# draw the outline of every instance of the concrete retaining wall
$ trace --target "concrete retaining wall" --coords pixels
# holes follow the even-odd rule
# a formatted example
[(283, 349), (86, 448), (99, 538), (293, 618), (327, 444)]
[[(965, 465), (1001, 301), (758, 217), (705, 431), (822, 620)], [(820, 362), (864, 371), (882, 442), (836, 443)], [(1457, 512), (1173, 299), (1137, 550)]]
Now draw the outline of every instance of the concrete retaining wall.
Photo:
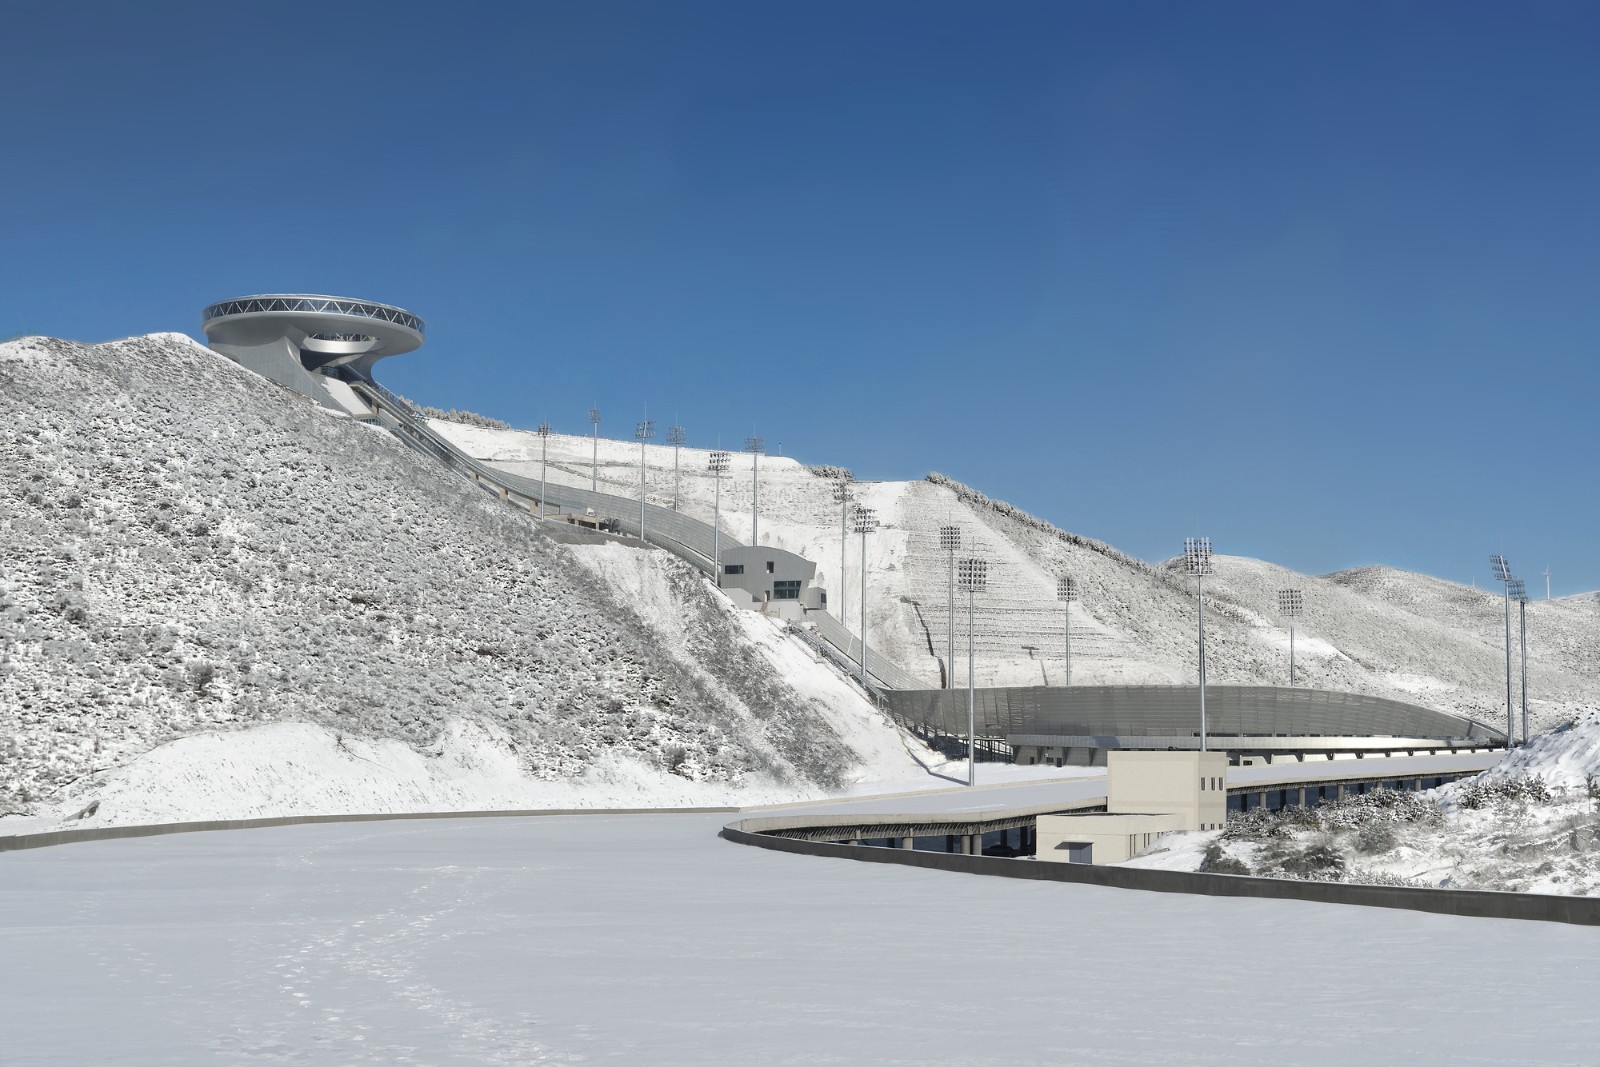
[(804, 855), (893, 864), (980, 875), (1084, 884), (1156, 892), (1293, 900), (1409, 910), (1448, 915), (1558, 922), (1600, 926), (1600, 898), (1345, 884), (1031, 861), (818, 842), (765, 835), (767, 819), (750, 819), (725, 826), (721, 835), (732, 842)]

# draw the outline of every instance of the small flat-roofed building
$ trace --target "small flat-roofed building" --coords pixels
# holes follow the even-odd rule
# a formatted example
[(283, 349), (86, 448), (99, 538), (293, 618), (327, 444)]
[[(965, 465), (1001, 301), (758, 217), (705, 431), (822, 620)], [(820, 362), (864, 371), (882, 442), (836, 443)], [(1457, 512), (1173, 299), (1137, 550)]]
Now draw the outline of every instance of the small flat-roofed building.
[[(799, 555), (769, 546), (741, 546), (722, 549), (719, 585), (736, 603), (790, 620), (802, 619), (806, 610), (826, 609), (826, 593), (813, 585), (817, 565)], [(741, 591), (748, 599), (738, 596)]]
[(1182, 830), (1220, 829), (1226, 818), (1228, 755), (1222, 751), (1113, 751), (1108, 754), (1107, 770), (1108, 792), (1107, 812), (1122, 814), (1175, 814), (1183, 819)]
[(1119, 863), (1132, 858), (1164, 834), (1187, 829), (1181, 816), (1166, 814), (1134, 814), (1086, 813), (1069, 815), (1041, 815), (1036, 820), (1036, 856), (1039, 861), (1098, 864)]
[(1048, 862), (1115, 863), (1130, 859), (1168, 832), (1220, 829), (1226, 820), (1228, 758), (1226, 752), (1208, 751), (1110, 751), (1107, 766), (1108, 788), (1107, 813), (1038, 816), (1036, 823), (1038, 860)]

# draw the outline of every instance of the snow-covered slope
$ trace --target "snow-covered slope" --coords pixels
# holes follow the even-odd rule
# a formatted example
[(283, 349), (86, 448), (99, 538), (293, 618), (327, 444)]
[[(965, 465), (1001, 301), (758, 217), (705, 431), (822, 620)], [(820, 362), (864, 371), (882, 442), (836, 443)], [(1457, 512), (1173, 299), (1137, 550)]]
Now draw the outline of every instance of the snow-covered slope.
[(918, 771), (897, 733), (827, 667), (796, 651), (767, 621), (732, 609), (703, 579), (661, 551), (556, 544), (527, 520), (374, 427), (323, 410), (176, 334), (91, 346), (32, 337), (0, 346), (0, 813), (60, 805), (93, 809), (92, 822), (340, 810), (746, 800), (818, 795), (861, 778), (902, 778)]
[[(1060, 684), (1063, 672), (1063, 611), (1054, 594), (1057, 575), (1076, 575), (1082, 596), (1073, 609), (1073, 679), (1080, 683), (1186, 683), (1196, 677), (1194, 586), (1169, 563), (1150, 565), (1091, 539), (1062, 530), (936, 474), (923, 481), (856, 483), (856, 499), (878, 510), (883, 527), (867, 539), (868, 627), (871, 643), (934, 686), (940, 682), (946, 657), (948, 556), (938, 548), (939, 526), (960, 525), (966, 553), (990, 559), (989, 589), (975, 601), (978, 684)], [(1243, 557), (1220, 556), (1206, 587), (1210, 679), (1223, 684), (1285, 684), (1289, 633), (1276, 613), (1276, 591), (1289, 586), (1305, 590), (1305, 614), (1296, 628), (1296, 650), (1300, 684), (1376, 694), (1469, 715), (1495, 724), (1504, 723), (1504, 617), (1497, 593), (1380, 567), (1314, 577)], [(722, 488), (722, 527), (743, 541), (751, 536), (752, 463), (760, 466), (760, 540), (802, 554), (818, 564), (818, 580), (853, 631), (859, 628), (860, 537), (846, 537), (841, 568), (840, 506), (833, 499), (834, 483), (791, 458), (737, 455)], [(1600, 614), (1580, 597), (1529, 603), (1531, 715), (1538, 730), (1594, 706), (1600, 691)], [(649, 500), (670, 508), (676, 492), (680, 507), (697, 518), (712, 520), (714, 487), (706, 450), (650, 445), (644, 449)], [(541, 441), (533, 434), (437, 422), (432, 425), (471, 453), (517, 473), (539, 478)], [(640, 451), (638, 442), (598, 441), (600, 489), (637, 499)], [(589, 486), (593, 439), (559, 434), (549, 437), (549, 478), (554, 483)], [(957, 679), (965, 677), (965, 603), (957, 602)]]
[(1169, 835), (1128, 866), (1422, 886), (1578, 895), (1600, 895), (1600, 716), (1587, 714), (1533, 740), (1481, 774), (1426, 793), (1377, 792), (1309, 810), (1256, 811), (1231, 818), (1223, 831)]

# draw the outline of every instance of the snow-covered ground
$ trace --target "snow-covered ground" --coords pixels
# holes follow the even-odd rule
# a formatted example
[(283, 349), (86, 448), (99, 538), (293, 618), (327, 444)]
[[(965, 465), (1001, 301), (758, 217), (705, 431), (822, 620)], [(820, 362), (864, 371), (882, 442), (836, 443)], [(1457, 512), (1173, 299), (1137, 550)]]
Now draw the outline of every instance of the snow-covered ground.
[(741, 1067), (754, 1064), (1114, 1065), (1585, 1064), (1594, 1062), (1593, 1004), (1600, 993), (1600, 929), (1280, 901), (1197, 897), (990, 878), (775, 853), (718, 840), (718, 815), (597, 816), (309, 826), (91, 843), (0, 855), (0, 940), (13, 964), (0, 969), (0, 1062), (19, 1065), (110, 1063), (131, 1067), (202, 1063), (331, 1065), (636, 1064)]
[(1377, 793), (1316, 809), (1234, 816), (1224, 830), (1169, 835), (1127, 865), (1177, 870), (1201, 870), (1421, 886), (1577, 895), (1600, 895), (1600, 716), (1588, 715), (1570, 726), (1542, 735), (1477, 776), (1423, 794)]
[[(866, 540), (870, 631), (873, 645), (935, 686), (942, 675), (948, 639), (947, 602), (948, 556), (937, 547), (940, 525), (961, 526), (964, 551), (990, 559), (990, 588), (976, 603), (979, 684), (1059, 684), (1063, 673), (1063, 612), (1054, 592), (1058, 574), (1076, 576), (1082, 596), (1073, 609), (1073, 677), (1078, 683), (1189, 683), (1195, 676), (1193, 585), (1167, 564), (1146, 564), (1092, 539), (1068, 533), (940, 476), (920, 481), (855, 483), (856, 499), (878, 510), (883, 526)], [(1498, 593), (1376, 566), (1316, 577), (1245, 557), (1219, 556), (1207, 588), (1210, 679), (1223, 684), (1283, 684), (1287, 681), (1288, 631), (1275, 609), (1280, 588), (1302, 588), (1306, 607), (1295, 634), (1299, 684), (1386, 696), (1504, 724), (1503, 605)], [(840, 508), (833, 498), (834, 482), (791, 458), (736, 455), (722, 487), (722, 526), (746, 542), (751, 533), (752, 465), (760, 464), (760, 540), (803, 555), (818, 565), (818, 580), (851, 630), (857, 629), (861, 538), (846, 537), (841, 567)], [(1531, 716), (1537, 731), (1600, 705), (1600, 617), (1591, 598), (1573, 597), (1529, 604)], [(697, 519), (712, 521), (715, 482), (707, 472), (709, 450), (648, 445), (644, 449), (648, 500), (669, 508), (674, 502)], [(532, 434), (435, 420), (432, 426), (475, 456), (535, 479), (540, 476), (540, 439)], [(640, 444), (602, 438), (598, 443), (598, 482), (602, 491), (638, 499)], [(550, 481), (587, 488), (591, 478), (591, 437), (557, 434), (548, 438)], [(965, 672), (963, 605), (957, 609), (957, 672)]]
[(699, 575), (661, 551), (553, 543), (530, 521), (374, 427), (326, 411), (176, 334), (91, 346), (33, 337), (0, 346), (0, 811), (48, 819), (85, 813), (77, 825), (295, 814), (501, 806), (619, 806), (801, 799), (922, 775), (927, 750), (914, 746), (833, 670), (766, 620), (734, 609)]

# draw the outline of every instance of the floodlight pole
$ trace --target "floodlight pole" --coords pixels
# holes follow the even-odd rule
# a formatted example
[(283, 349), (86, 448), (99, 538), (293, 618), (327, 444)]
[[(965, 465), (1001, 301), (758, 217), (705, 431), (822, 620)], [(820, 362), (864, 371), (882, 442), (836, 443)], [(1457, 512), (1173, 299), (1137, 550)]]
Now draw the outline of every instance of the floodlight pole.
[(1519, 578), (1514, 578), (1506, 584), (1511, 596), (1519, 604), (1519, 628), (1521, 659), (1521, 697), (1522, 743), (1527, 745), (1529, 738), (1529, 718), (1527, 696), (1527, 670), (1526, 609), (1528, 598), (1525, 582)]
[(635, 434), (640, 444), (640, 540), (645, 541), (646, 513), (646, 441), (654, 437), (654, 421), (647, 418), (638, 423)]
[(1209, 538), (1188, 538), (1185, 542), (1185, 565), (1189, 573), (1197, 578), (1197, 608), (1199, 651), (1199, 667), (1198, 671), (1200, 724), (1200, 751), (1208, 751), (1205, 693), (1206, 687), (1206, 666), (1203, 598), (1203, 577), (1211, 572), (1211, 549)]
[(1509, 568), (1509, 563), (1503, 555), (1491, 555), (1491, 564), (1495, 572), (1496, 579), (1502, 582), (1505, 624), (1506, 705), (1507, 719), (1506, 744), (1508, 749), (1513, 747), (1515, 739), (1512, 686), (1512, 669), (1510, 603), (1510, 590), (1513, 576)]
[(975, 786), (976, 745), (975, 722), (975, 697), (974, 604), (976, 591), (986, 587), (987, 560), (971, 558), (961, 560), (961, 582), (968, 593), (968, 743), (969, 764), (968, 787)]
[(601, 422), (601, 410), (596, 406), (589, 409), (589, 419), (592, 423), (593, 433), (591, 475), (591, 492), (597, 492), (597, 474), (598, 464), (597, 459), (598, 437), (598, 429)]
[(955, 624), (954, 615), (955, 553), (960, 547), (960, 527), (956, 525), (945, 525), (940, 528), (940, 546), (947, 552), (948, 566), (947, 599), (947, 633), (946, 688), (954, 688)]
[(764, 438), (752, 436), (745, 439), (745, 450), (752, 455), (752, 524), (751, 543), (753, 547), (759, 544), (758, 530), (759, 514), (758, 502), (759, 498), (759, 456), (764, 448)]
[(675, 425), (668, 428), (667, 435), (667, 442), (674, 448), (674, 480), (673, 511), (680, 511), (680, 478), (679, 457), (680, 449), (686, 442), (686, 429), (680, 425)]
[(1280, 589), (1278, 593), (1278, 604), (1279, 614), (1289, 619), (1290, 647), (1289, 670), (1289, 685), (1292, 689), (1295, 685), (1295, 619), (1302, 613), (1303, 599), (1302, 591), (1297, 589)]
[(1520, 644), (1521, 654), (1521, 700), (1522, 742), (1525, 746), (1530, 741), (1528, 701), (1527, 691), (1528, 687), (1528, 657), (1526, 633), (1526, 597), (1519, 599)]
[(547, 468), (548, 438), (553, 430), (547, 422), (539, 425), (536, 431), (541, 438), (541, 487), (538, 516), (541, 521), (545, 518), (545, 501), (547, 494)]
[(1065, 685), (1071, 687), (1070, 622), (1071, 603), (1076, 600), (1078, 595), (1077, 580), (1069, 575), (1057, 578), (1057, 597), (1064, 604), (1065, 674)]
[(730, 454), (724, 451), (718, 450), (712, 453), (709, 460), (709, 469), (715, 479), (713, 538), (713, 559), (715, 580), (719, 589), (722, 585), (722, 570), (720, 562), (720, 492), (721, 482), (730, 465)]

